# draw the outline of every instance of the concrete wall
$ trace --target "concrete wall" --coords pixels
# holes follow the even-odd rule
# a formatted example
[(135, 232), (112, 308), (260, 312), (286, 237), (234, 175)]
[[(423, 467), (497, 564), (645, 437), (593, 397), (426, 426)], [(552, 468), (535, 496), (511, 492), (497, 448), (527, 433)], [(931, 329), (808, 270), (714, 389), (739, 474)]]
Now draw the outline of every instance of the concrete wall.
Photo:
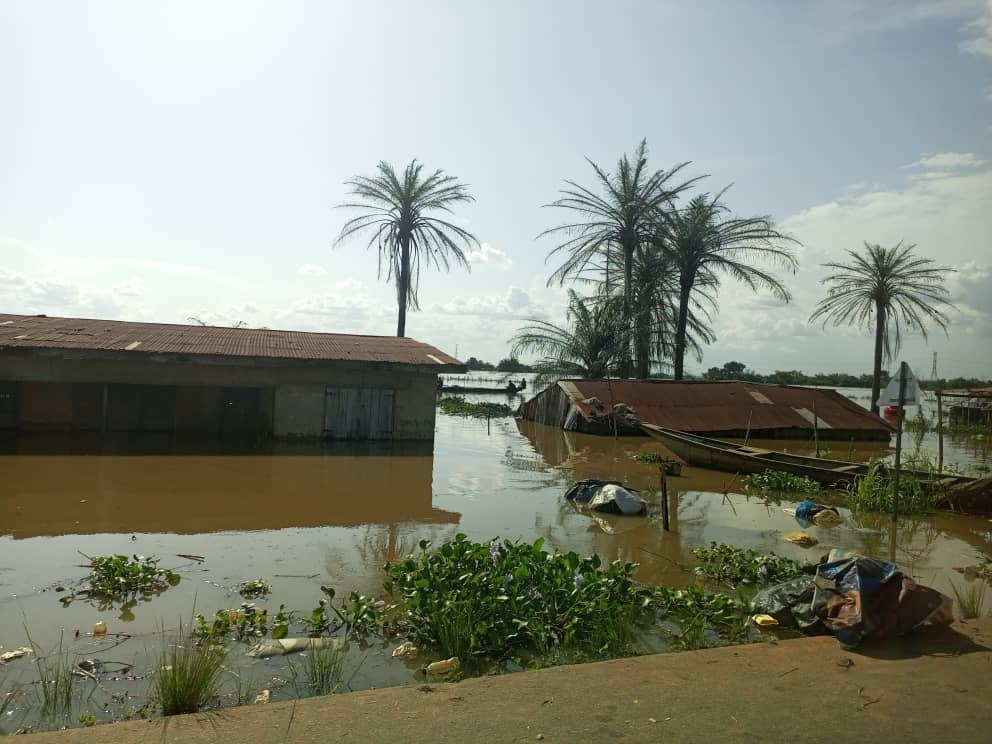
[(162, 429), (169, 420), (177, 433), (217, 434), (223, 387), (259, 387), (260, 433), (281, 436), (321, 436), (324, 426), (324, 395), (327, 387), (389, 388), (395, 390), (394, 439), (433, 439), (435, 422), (436, 373), (428, 368), (394, 368), (356, 363), (302, 363), (295, 365), (243, 362), (222, 364), (222, 358), (182, 362), (163, 357), (104, 358), (68, 354), (0, 353), (0, 380), (21, 381), (20, 428), (92, 429), (96, 410), (95, 383), (108, 383), (107, 420), (112, 429)]

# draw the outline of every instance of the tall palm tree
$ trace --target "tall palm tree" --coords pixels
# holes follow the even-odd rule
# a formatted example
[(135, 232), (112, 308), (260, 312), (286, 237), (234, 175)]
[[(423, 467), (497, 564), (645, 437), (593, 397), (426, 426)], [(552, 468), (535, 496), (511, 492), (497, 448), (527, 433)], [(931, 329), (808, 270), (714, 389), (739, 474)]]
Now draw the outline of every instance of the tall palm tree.
[(955, 270), (914, 254), (915, 244), (904, 245), (901, 241), (891, 248), (865, 242), (862, 254), (849, 249), (850, 263), (831, 262), (823, 265), (836, 271), (821, 281), (829, 288), (826, 297), (821, 300), (810, 317), (810, 323), (822, 319), (824, 328), (829, 321), (835, 326), (852, 324), (868, 328), (874, 323), (875, 338), (871, 404), (877, 413), (883, 357), (890, 362), (900, 348), (904, 327), (918, 330), (926, 340), (927, 334), (926, 322), (932, 322), (946, 332), (948, 320), (942, 306), (954, 309), (944, 282), (947, 274)]
[(538, 373), (537, 384), (542, 384), (556, 378), (565, 377), (599, 378), (609, 376), (624, 352), (620, 331), (622, 323), (621, 308), (617, 297), (603, 297), (583, 298), (570, 288), (569, 293), (568, 327), (561, 327), (545, 321), (532, 319), (511, 338), (513, 358), (524, 352), (535, 352), (543, 356), (534, 366)]
[[(646, 140), (642, 140), (631, 157), (623, 155), (612, 173), (587, 159), (595, 173), (596, 187), (587, 188), (569, 180), (559, 199), (545, 206), (567, 209), (580, 214), (579, 222), (563, 224), (545, 231), (540, 236), (551, 235), (562, 236), (563, 241), (549, 253), (548, 259), (559, 253), (565, 254), (565, 262), (550, 276), (549, 285), (584, 276), (596, 261), (610, 256), (612, 248), (619, 248), (622, 270), (624, 336), (626, 357), (622, 362), (621, 374), (625, 376), (630, 374), (630, 335), (632, 323), (633, 269), (635, 253), (638, 247), (650, 244), (657, 232), (659, 220), (664, 212), (671, 209), (678, 195), (699, 179), (692, 179), (672, 186), (671, 180), (688, 163), (682, 163), (669, 170), (652, 171), (648, 169)], [(606, 284), (613, 284), (617, 280), (609, 274), (610, 263), (607, 259)]]
[(466, 186), (455, 177), (438, 170), (427, 176), (422, 175), (423, 165), (413, 159), (399, 177), (390, 163), (380, 162), (375, 176), (356, 176), (345, 183), (352, 188), (350, 193), (362, 201), (338, 205), (342, 208), (360, 209), (363, 213), (347, 221), (335, 241), (335, 247), (355, 232), (371, 229), (368, 246), (378, 249), (380, 278), (385, 262), (387, 269), (387, 280), (395, 280), (398, 303), (397, 337), (405, 335), (407, 309), (419, 310), (418, 286), (421, 264), (449, 270), (452, 262), (470, 270), (462, 247), (479, 246), (477, 238), (464, 228), (431, 213), (453, 213), (452, 205), (474, 201)]
[(674, 365), (674, 379), (682, 380), (692, 297), (704, 287), (712, 289), (719, 285), (720, 275), (726, 275), (743, 283), (754, 291), (764, 287), (787, 303), (791, 298), (789, 291), (774, 274), (753, 265), (755, 261), (766, 261), (794, 273), (798, 264), (787, 244), (799, 242), (776, 230), (771, 217), (761, 216), (742, 218), (730, 216), (729, 211), (722, 201), (726, 189), (711, 197), (705, 194), (693, 198), (684, 210), (670, 213), (657, 238), (669, 253), (677, 274), (679, 303), (675, 334)]
[[(632, 342), (636, 376), (643, 379), (649, 377), (653, 366), (664, 364), (674, 356), (674, 343), (678, 312), (679, 285), (670, 254), (658, 244), (648, 244), (638, 248), (635, 252), (632, 270), (631, 294)], [(715, 300), (708, 290), (717, 284), (705, 271), (691, 299), (687, 317), (686, 348), (701, 358), (701, 344), (712, 342), (715, 338), (708, 324), (716, 307)], [(599, 295), (616, 297), (623, 287), (610, 283), (585, 279), (597, 287)], [(603, 261), (591, 265), (590, 274), (606, 275), (604, 263), (612, 261), (614, 265), (620, 265), (619, 259), (608, 254)], [(611, 249), (610, 253), (616, 254), (620, 249)]]

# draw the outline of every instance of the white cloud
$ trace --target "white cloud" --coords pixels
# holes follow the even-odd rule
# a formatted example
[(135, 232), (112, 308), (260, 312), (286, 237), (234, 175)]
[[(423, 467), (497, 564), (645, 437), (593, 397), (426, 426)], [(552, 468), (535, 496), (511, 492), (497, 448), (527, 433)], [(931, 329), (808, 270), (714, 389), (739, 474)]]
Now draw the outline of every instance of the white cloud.
[(508, 268), (512, 266), (512, 260), (502, 249), (496, 248), (487, 243), (483, 243), (479, 251), (470, 251), (466, 256), (468, 261), (473, 267), (482, 266), (490, 266), (500, 268)]
[(323, 277), (327, 275), (327, 270), (322, 266), (314, 264), (304, 264), (297, 269), (297, 273), (303, 276), (316, 277)]
[(916, 161), (904, 167), (909, 168), (920, 168), (930, 170), (948, 171), (965, 168), (974, 168), (984, 165), (986, 161), (978, 159), (974, 153), (939, 152), (928, 154)]
[(534, 302), (527, 291), (517, 286), (510, 286), (505, 293), (485, 296), (454, 297), (444, 304), (435, 304), (430, 307), (431, 312), (447, 315), (476, 316), (487, 318), (516, 319), (541, 318), (546, 316), (546, 310), (539, 304)]
[(979, 16), (965, 26), (965, 33), (970, 37), (959, 43), (959, 48), (963, 51), (974, 54), (992, 57), (992, 0), (986, 0), (984, 7)]
[(6, 311), (21, 314), (43, 314), (72, 317), (117, 318), (121, 316), (123, 307), (114, 292), (84, 288), (75, 283), (58, 278), (35, 278), (5, 269), (0, 268), (0, 304)]
[(992, 209), (992, 167), (969, 154), (940, 153), (926, 155), (912, 165), (918, 169), (937, 168), (932, 178), (909, 177), (900, 187), (871, 187), (801, 211), (782, 220), (781, 227), (804, 243), (800, 272), (787, 283), (795, 296), (792, 304), (777, 307), (728, 282), (720, 291), (720, 313), (715, 323), (719, 341), (707, 351), (704, 368), (736, 358), (761, 371), (786, 367), (813, 370), (868, 371), (871, 361), (872, 335), (861, 328), (808, 326), (804, 322), (825, 291), (819, 281), (828, 273), (822, 263), (847, 260), (846, 250), (861, 250), (864, 241), (890, 246), (901, 240), (917, 244), (917, 254), (958, 270), (947, 278), (947, 288), (959, 310), (950, 312), (949, 340), (936, 328), (926, 345), (918, 334), (905, 338), (903, 357), (918, 364), (932, 351), (940, 351), (945, 374), (988, 375), (988, 337), (992, 332)]
[(128, 297), (135, 297), (143, 295), (146, 289), (141, 279), (137, 277), (132, 277), (114, 287), (114, 291), (116, 294)]

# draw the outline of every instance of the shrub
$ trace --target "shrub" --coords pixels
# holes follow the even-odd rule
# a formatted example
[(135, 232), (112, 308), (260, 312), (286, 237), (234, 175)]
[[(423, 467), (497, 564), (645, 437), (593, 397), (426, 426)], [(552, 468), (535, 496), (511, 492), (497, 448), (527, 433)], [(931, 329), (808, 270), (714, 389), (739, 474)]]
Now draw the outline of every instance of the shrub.
[(227, 650), (222, 646), (206, 643), (196, 643), (192, 631), (184, 631), (182, 624), (173, 644), (164, 644), (159, 659), (158, 669), (153, 678), (151, 696), (160, 707), (164, 716), (198, 712), (214, 702), (220, 695), (222, 669)]
[(712, 542), (709, 548), (700, 547), (693, 550), (692, 554), (702, 562), (696, 569), (697, 573), (715, 582), (725, 582), (733, 586), (753, 584), (777, 584), (788, 580), (802, 573), (802, 567), (798, 562), (771, 552), (762, 552), (751, 549), (741, 549), (725, 544)]

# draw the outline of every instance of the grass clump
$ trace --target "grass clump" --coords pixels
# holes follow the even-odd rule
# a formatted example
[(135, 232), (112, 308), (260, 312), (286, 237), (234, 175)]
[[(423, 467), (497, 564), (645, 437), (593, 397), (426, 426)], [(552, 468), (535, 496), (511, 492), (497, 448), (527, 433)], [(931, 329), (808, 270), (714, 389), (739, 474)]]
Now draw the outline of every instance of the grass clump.
[(740, 477), (748, 490), (806, 493), (817, 493), (820, 489), (820, 484), (811, 478), (782, 471), (767, 470), (759, 474), (748, 474)]
[(583, 558), (573, 552), (548, 554), (542, 550), (543, 539), (530, 544), (507, 541), (473, 542), (461, 533), (434, 553), (428, 553), (429, 541), (421, 541), (421, 554), (387, 566), (386, 588), (399, 597), (397, 631), (419, 644), (438, 648), (445, 656), (457, 656), (465, 661), (474, 656), (498, 660), (523, 657), (557, 657), (567, 652), (596, 657), (630, 654), (636, 610), (650, 599), (648, 591), (635, 586), (631, 578), (638, 564), (615, 562), (603, 566), (598, 556)]
[(344, 653), (340, 648), (334, 645), (330, 645), (319, 648), (315, 648), (307, 652), (303, 666), (303, 670), (309, 692), (313, 695), (322, 696), (333, 694), (341, 685), (344, 660)]
[(197, 643), (192, 632), (181, 627), (173, 643), (164, 645), (159, 657), (159, 667), (153, 678), (151, 696), (165, 716), (198, 712), (210, 705), (219, 698), (221, 687), (221, 677), (226, 650), (223, 646), (206, 643)]
[(64, 649), (63, 638), (59, 640), (58, 645), (48, 653), (41, 652), (28, 635), (34, 653), (35, 663), (38, 671), (41, 700), (41, 713), (44, 718), (51, 720), (70, 716), (73, 706), (73, 682), (75, 675), (76, 659), (68, 650)]
[(986, 586), (984, 580), (974, 580), (961, 589), (955, 582), (951, 582), (952, 589), (958, 604), (963, 619), (974, 619), (980, 617), (984, 605)]
[(770, 552), (762, 552), (751, 549), (740, 549), (727, 544), (712, 542), (709, 548), (701, 547), (694, 549), (691, 553), (702, 562), (695, 570), (697, 574), (715, 582), (726, 583), (732, 586), (762, 584), (777, 584), (788, 580), (802, 573), (802, 565), (796, 561)]
[[(870, 462), (868, 474), (856, 476), (847, 488), (847, 505), (853, 512), (889, 512), (893, 511), (894, 485), (889, 468), (885, 463), (877, 460)], [(915, 478), (905, 477), (900, 479), (898, 506), (898, 511), (903, 514), (916, 514), (932, 512), (935, 508), (937, 489), (933, 483), (924, 483)]]
[(460, 396), (441, 397), (436, 403), (442, 412), (449, 415), (480, 418), (490, 418), (505, 417), (513, 415), (513, 409), (506, 404), (489, 402), (469, 402)]
[(131, 559), (124, 555), (111, 556), (86, 556), (90, 561), (91, 573), (85, 580), (88, 586), (82, 592), (91, 596), (112, 599), (125, 599), (132, 598), (140, 594), (158, 594), (179, 583), (181, 576), (170, 570), (158, 567), (159, 559), (135, 554)]

